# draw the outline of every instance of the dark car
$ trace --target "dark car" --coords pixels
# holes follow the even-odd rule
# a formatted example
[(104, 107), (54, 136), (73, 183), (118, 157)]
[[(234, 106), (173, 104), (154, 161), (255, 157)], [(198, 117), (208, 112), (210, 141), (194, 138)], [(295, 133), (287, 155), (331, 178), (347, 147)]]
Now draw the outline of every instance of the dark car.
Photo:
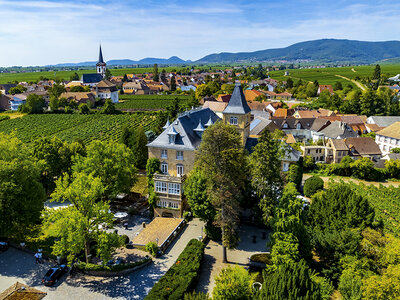
[(68, 270), (67, 266), (63, 264), (63, 265), (56, 266), (51, 268), (45, 275), (42, 280), (42, 283), (47, 286), (51, 286), (57, 282), (67, 271)]
[(0, 251), (4, 251), (8, 250), (9, 246), (10, 245), (6, 242), (2, 241), (0, 241)]

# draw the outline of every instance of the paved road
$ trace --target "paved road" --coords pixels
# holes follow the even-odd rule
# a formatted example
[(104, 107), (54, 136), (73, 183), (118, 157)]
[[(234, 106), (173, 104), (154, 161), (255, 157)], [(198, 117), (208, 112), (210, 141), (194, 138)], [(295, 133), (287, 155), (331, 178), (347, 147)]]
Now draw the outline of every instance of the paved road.
[(40, 281), (43, 275), (50, 264), (36, 265), (33, 256), (24, 252), (11, 248), (7, 251), (0, 254), (0, 292), (12, 285), (17, 280), (39, 289), (48, 293), (46, 299), (66, 299), (70, 300), (77, 299), (81, 300), (85, 299), (143, 299), (151, 288), (159, 279), (172, 265), (190, 240), (201, 235), (203, 223), (197, 219), (189, 223), (179, 236), (170, 247), (167, 253), (153, 263), (129, 275), (121, 277), (103, 278), (77, 275), (79, 276), (71, 278), (64, 277), (55, 287), (44, 287)]

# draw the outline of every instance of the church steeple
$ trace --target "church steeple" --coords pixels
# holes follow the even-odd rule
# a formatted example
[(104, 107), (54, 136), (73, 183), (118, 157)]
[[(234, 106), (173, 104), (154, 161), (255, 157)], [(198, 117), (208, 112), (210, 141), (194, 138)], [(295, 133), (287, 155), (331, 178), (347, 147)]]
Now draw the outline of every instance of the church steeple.
[(100, 44), (99, 53), (99, 59), (98, 63), (104, 63), (102, 51), (101, 45)]
[(105, 76), (106, 68), (106, 63), (104, 61), (102, 51), (101, 45), (100, 44), (99, 53), (99, 60), (97, 64), (96, 65), (96, 69), (97, 73), (102, 75), (104, 79)]

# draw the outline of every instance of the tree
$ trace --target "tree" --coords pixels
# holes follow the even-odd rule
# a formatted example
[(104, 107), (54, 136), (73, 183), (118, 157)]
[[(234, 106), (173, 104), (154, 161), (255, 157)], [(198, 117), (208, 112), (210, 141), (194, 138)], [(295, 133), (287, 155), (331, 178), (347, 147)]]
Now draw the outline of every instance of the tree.
[(80, 105), (79, 103), (78, 110), (79, 110), (79, 114), (90, 114), (90, 110), (87, 104), (85, 103), (81, 103)]
[(52, 112), (54, 112), (58, 110), (60, 106), (60, 102), (58, 98), (53, 96), (51, 97), (50, 98), (49, 105)]
[(77, 85), (78, 86), (74, 86), (70, 88), (70, 92), (90, 92), (90, 87), (86, 86), (83, 86)]
[(70, 81), (78, 81), (79, 80), (79, 76), (76, 71), (75, 73), (74, 71), (74, 74), (70, 76)]
[(261, 210), (265, 224), (269, 224), (273, 215), (273, 208), (277, 201), (282, 189), (283, 181), (281, 177), (281, 165), (280, 158), (281, 154), (280, 149), (280, 141), (273, 138), (271, 133), (267, 130), (265, 130), (259, 139), (258, 143), (254, 148), (254, 150), (249, 159), (249, 166), (251, 177), (251, 184), (253, 188), (260, 200), (259, 206)]
[(302, 168), (300, 165), (301, 164), (295, 163), (297, 164), (291, 164), (289, 168), (289, 170), (287, 174), (287, 182), (290, 183), (290, 182), (295, 183), (296, 187), (299, 188), (302, 182), (303, 173)]
[(170, 89), (171, 91), (175, 91), (176, 89), (176, 80), (174, 74), (171, 78), (170, 85)]
[(159, 77), (158, 66), (157, 64), (154, 64), (153, 69), (153, 81), (159, 82), (157, 81), (159, 81)]
[(11, 235), (20, 237), (25, 229), (29, 226), (39, 221), (46, 197), (45, 191), (40, 181), (40, 165), (30, 157), (28, 147), (19, 140), (14, 134), (8, 135), (0, 132), (0, 232), (0, 236), (5, 237)]
[(369, 89), (365, 91), (364, 91), (360, 98), (360, 112), (361, 114), (369, 116), (374, 115), (383, 115), (384, 113), (384, 102), (377, 96), (376, 91)]
[(222, 229), (223, 261), (226, 262), (226, 248), (234, 248), (237, 244), (238, 240), (236, 231), (238, 220), (239, 200), (245, 185), (247, 169), (244, 150), (241, 141), (241, 137), (234, 126), (226, 125), (221, 122), (218, 122), (207, 129), (203, 134), (202, 140), (196, 156), (195, 166), (200, 168), (208, 177), (208, 194), (217, 212), (216, 224)]
[(147, 146), (148, 141), (146, 135), (142, 126), (140, 125), (136, 130), (135, 135), (134, 133), (135, 141), (134, 146), (132, 150), (133, 152), (134, 157), (135, 165), (137, 168), (142, 169), (146, 168), (146, 165), (148, 157), (148, 150), (146, 144)]
[(105, 76), (104, 74), (105, 79), (109, 80), (112, 76), (112, 75), (111, 71), (107, 68), (105, 72)]
[(43, 227), (46, 234), (57, 238), (53, 247), (53, 255), (67, 256), (69, 263), (73, 260), (77, 254), (84, 250), (86, 263), (90, 262), (91, 242), (97, 242), (97, 249), (98, 255), (102, 258), (104, 264), (110, 257), (111, 253), (114, 249), (122, 244), (122, 239), (112, 233), (108, 233), (100, 229), (100, 225), (112, 228), (113, 220), (113, 214), (110, 212), (108, 203), (100, 200), (104, 192), (104, 187), (100, 178), (92, 176), (94, 174), (75, 173), (71, 181), (68, 175), (58, 180), (56, 189), (52, 195), (52, 201), (63, 201), (67, 198), (73, 205), (65, 209), (51, 210), (46, 210), (44, 218)]
[(373, 79), (380, 79), (381, 75), (381, 68), (379, 64), (378, 63), (375, 67), (373, 75)]
[(308, 197), (310, 197), (320, 190), (323, 190), (324, 186), (324, 183), (322, 179), (318, 176), (312, 176), (305, 181), (304, 188), (304, 195)]
[(199, 168), (195, 168), (189, 175), (184, 184), (185, 195), (191, 210), (193, 212), (194, 216), (199, 218), (206, 223), (211, 225), (215, 218), (216, 212), (212, 204), (207, 192), (207, 178), (204, 174)]
[(57, 82), (52, 85), (52, 86), (48, 91), (49, 96), (52, 97), (52, 96), (58, 98), (59, 98), (62, 93), (66, 91), (65, 88), (65, 86)]
[(147, 180), (147, 181), (149, 193), (149, 197), (148, 201), (151, 215), (153, 214), (153, 211), (157, 204), (158, 198), (154, 190), (154, 180), (153, 178), (155, 173), (160, 172), (160, 161), (156, 158), (151, 158), (147, 160), (146, 168)]
[(373, 179), (374, 171), (374, 163), (368, 158), (367, 157), (363, 157), (363, 158), (356, 160), (350, 164), (351, 169), (354, 176), (360, 179)]
[(341, 82), (340, 81), (336, 81), (333, 87), (334, 90), (343, 90), (343, 87)]
[(318, 285), (312, 280), (312, 273), (304, 260), (298, 262), (285, 263), (278, 266), (275, 271), (272, 269), (264, 273), (264, 282), (258, 295), (258, 299), (269, 300), (285, 299), (312, 300), (322, 299), (321, 297)]
[(106, 99), (105, 102), (105, 104), (101, 113), (106, 114), (113, 114), (120, 113), (120, 111), (119, 111), (115, 108), (115, 104), (113, 103), (111, 99)]
[(219, 275), (215, 279), (215, 286), (213, 290), (213, 299), (218, 300), (223, 300), (227, 299), (234, 300), (248, 300), (252, 299), (252, 279), (250, 275), (243, 267), (235, 266), (233, 267), (229, 266), (226, 268), (222, 269)]
[(43, 112), (43, 108), (45, 107), (45, 103), (44, 98), (36, 94), (29, 94), (26, 100), (26, 103), (19, 106), (18, 109), (23, 112), (25, 113), (32, 114), (38, 114)]
[(293, 80), (289, 77), (286, 81), (286, 87), (288, 88), (292, 88), (294, 83), (293, 84)]
[(363, 281), (362, 289), (363, 299), (374, 299), (378, 300), (391, 299), (397, 299), (400, 294), (400, 265), (390, 265), (383, 273), (382, 275), (375, 275), (365, 279)]
[(86, 147), (87, 157), (80, 156), (76, 156), (73, 160), (74, 163), (72, 169), (74, 173), (78, 173), (93, 174), (93, 176), (100, 178), (104, 186), (104, 196), (107, 198), (115, 198), (119, 193), (128, 193), (137, 180), (137, 170), (134, 166), (134, 159), (132, 151), (124, 145), (113, 141), (103, 141), (95, 140)]
[(135, 141), (135, 134), (134, 129), (133, 129), (126, 125), (122, 129), (120, 140), (121, 141), (119, 142), (124, 144), (131, 149), (134, 147)]
[(22, 93), (26, 91), (27, 89), (27, 88), (21, 85), (18, 85), (15, 87), (10, 88), (9, 93), (9, 94), (13, 95)]
[(160, 81), (165, 83), (166, 81), (166, 71), (163, 69), (160, 76)]

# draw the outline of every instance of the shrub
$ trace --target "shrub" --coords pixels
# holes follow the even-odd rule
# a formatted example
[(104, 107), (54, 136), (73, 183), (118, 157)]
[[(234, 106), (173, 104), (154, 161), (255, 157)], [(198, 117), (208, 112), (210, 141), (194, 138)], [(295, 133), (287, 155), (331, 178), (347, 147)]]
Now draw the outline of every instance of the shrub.
[(304, 195), (308, 197), (310, 197), (315, 194), (318, 190), (322, 190), (324, 187), (324, 183), (322, 179), (318, 176), (312, 176), (305, 181), (304, 188)]
[(10, 116), (4, 115), (0, 115), (0, 121), (6, 120), (10, 119)]
[(252, 299), (252, 289), (251, 285), (252, 281), (251, 275), (242, 267), (236, 266), (233, 267), (229, 266), (222, 270), (215, 280), (215, 287), (213, 290), (213, 299), (218, 300), (223, 300), (228, 299), (233, 300), (238, 299)]
[(158, 245), (154, 242), (150, 242), (146, 244), (145, 249), (148, 252), (154, 257), (156, 257), (158, 253)]
[(204, 253), (204, 244), (196, 239), (192, 239), (179, 256), (176, 262), (154, 286), (145, 298), (147, 300), (175, 299), (177, 300), (183, 298), (185, 293), (190, 292), (195, 287), (198, 277), (198, 273), (200, 268), (200, 264)]
[(116, 272), (132, 268), (143, 264), (146, 263), (152, 259), (147, 257), (143, 259), (143, 260), (132, 263), (128, 263), (116, 265), (106, 266), (108, 265), (100, 265), (82, 262), (80, 262), (74, 266), (79, 270), (84, 271), (103, 271)]
[(207, 295), (209, 294), (200, 293), (202, 292), (196, 293), (197, 292), (194, 292), (190, 293), (186, 293), (184, 296), (183, 300), (208, 300), (212, 299)]

